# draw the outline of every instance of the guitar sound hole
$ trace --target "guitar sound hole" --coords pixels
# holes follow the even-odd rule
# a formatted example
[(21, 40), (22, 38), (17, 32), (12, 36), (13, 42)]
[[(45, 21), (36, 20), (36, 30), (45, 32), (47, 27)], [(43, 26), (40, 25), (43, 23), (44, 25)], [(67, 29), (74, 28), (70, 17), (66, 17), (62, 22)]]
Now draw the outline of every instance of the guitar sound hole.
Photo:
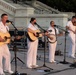
[(35, 33), (38, 35), (35, 37), (39, 37), (39, 33)]
[(7, 39), (6, 35), (5, 37), (4, 37), (6, 41)]
[(39, 37), (39, 33), (36, 33), (37, 35), (34, 34), (34, 36)]

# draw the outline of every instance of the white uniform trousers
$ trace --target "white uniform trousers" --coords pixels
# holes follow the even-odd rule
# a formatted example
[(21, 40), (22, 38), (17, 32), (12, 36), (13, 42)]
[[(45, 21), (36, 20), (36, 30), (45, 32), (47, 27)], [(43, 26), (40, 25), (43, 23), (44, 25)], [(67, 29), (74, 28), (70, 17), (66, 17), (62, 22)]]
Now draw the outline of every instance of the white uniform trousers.
[(69, 33), (69, 37), (70, 41), (69, 50), (68, 55), (74, 57), (75, 57), (75, 34), (71, 33)]
[(27, 62), (27, 67), (34, 65), (36, 65), (36, 61), (37, 53), (38, 44), (38, 40), (33, 41), (35, 42), (29, 42), (31, 41), (27, 40), (28, 46), (27, 56), (27, 60), (26, 64)]
[(53, 43), (49, 43), (49, 62), (53, 62), (55, 59), (55, 53), (57, 42)]
[[(1, 75), (3, 72), (3, 66), (4, 68), (4, 70), (6, 70), (11, 71), (10, 58), (10, 53), (7, 45), (5, 44), (3, 45), (1, 45), (0, 48), (0, 71)], [(4, 67), (3, 65), (2, 63), (3, 58), (5, 59)]]

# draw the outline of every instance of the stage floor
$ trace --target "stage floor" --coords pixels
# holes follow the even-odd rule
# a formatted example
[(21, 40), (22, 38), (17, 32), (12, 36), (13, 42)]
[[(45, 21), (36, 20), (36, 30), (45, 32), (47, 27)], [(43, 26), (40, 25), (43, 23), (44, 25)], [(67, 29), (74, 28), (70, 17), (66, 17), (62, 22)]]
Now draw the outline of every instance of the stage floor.
[[(29, 69), (26, 67), (26, 57), (27, 49), (19, 49), (19, 51), (17, 51), (17, 57), (19, 57), (25, 64), (24, 64), (20, 61), (17, 59), (17, 69), (18, 73), (27, 73), (27, 75), (76, 75), (76, 68), (74, 67), (70, 67), (70, 66), (73, 62), (74, 61), (73, 58), (71, 58), (67, 57), (67, 53), (66, 56), (66, 61), (65, 62), (64, 61), (64, 56), (62, 55), (63, 56), (59, 55), (56, 55), (56, 63), (51, 64), (50, 62), (49, 64), (48, 57), (48, 50), (46, 50), (46, 53), (45, 64), (47, 67), (43, 67), (35, 69)], [(42, 48), (38, 50), (38, 54), (37, 63), (39, 66), (43, 66), (44, 62), (44, 49)], [(15, 61), (13, 60), (11, 64), (12, 64), (12, 70), (15, 71)], [(10, 50), (11, 54), (11, 61), (15, 55), (14, 56), (14, 51)], [(67, 64), (59, 63), (62, 62), (60, 61), (64, 62), (64, 63), (67, 62), (69, 63)], [(46, 70), (50, 70), (50, 72), (45, 72)], [(6, 73), (6, 75), (11, 75), (7, 73)], [(52, 68), (54, 70), (51, 70)], [(48, 66), (49, 68), (47, 68)], [(50, 67), (51, 69), (49, 69)]]

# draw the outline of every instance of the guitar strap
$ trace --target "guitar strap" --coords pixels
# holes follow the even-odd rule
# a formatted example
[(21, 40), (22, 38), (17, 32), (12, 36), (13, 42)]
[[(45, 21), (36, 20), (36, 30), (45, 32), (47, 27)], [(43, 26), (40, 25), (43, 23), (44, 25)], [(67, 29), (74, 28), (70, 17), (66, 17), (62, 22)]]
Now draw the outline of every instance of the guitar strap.
[(7, 32), (9, 32), (8, 28), (6, 27)]
[(54, 27), (56, 37), (56, 41), (57, 41), (57, 37), (56, 28)]

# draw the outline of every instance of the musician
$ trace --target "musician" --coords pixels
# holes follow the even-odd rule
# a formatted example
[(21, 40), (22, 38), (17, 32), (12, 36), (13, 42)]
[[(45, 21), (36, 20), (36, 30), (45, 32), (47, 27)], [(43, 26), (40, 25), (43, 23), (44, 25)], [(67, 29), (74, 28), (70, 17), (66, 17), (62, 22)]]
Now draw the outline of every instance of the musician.
[[(38, 39), (34, 40), (36, 41), (31, 41), (28, 37), (27, 39), (28, 50), (27, 53), (27, 64), (26, 64), (28, 68), (38, 67), (36, 59), (37, 55), (37, 51), (38, 43)], [(27, 32), (31, 32), (32, 33), (36, 36), (37, 36), (36, 32), (34, 31), (39, 29), (38, 28), (35, 24), (36, 23), (36, 19), (35, 18), (31, 18), (30, 22), (27, 28)]]
[(75, 58), (75, 40), (76, 28), (76, 16), (72, 16), (72, 19), (69, 21), (68, 22), (66, 26), (67, 29), (69, 33), (69, 36), (68, 34), (70, 41), (69, 49), (68, 56), (74, 58)]
[[(53, 43), (49, 42), (48, 41), (49, 47), (49, 62), (53, 63), (57, 62), (55, 60), (55, 52), (57, 43), (57, 36), (62, 36), (62, 33), (59, 33), (58, 27), (57, 29), (55, 26), (53, 25), (55, 25), (54, 21), (51, 21), (50, 24), (50, 28), (49, 26), (48, 30), (52, 30), (53, 31), (48, 33), (51, 35), (54, 35), (56, 38), (56, 39)], [(49, 38), (52, 40), (54, 40), (54, 38)]]
[[(0, 45), (0, 75), (5, 75), (5, 73), (4, 72), (7, 72), (11, 74), (13, 73), (13, 71), (11, 71), (10, 57), (11, 58), (11, 56), (9, 51), (8, 45), (4, 43), (4, 44)], [(1, 15), (1, 22), (0, 22), (0, 33), (7, 33), (9, 31), (9, 27), (8, 26), (6, 26), (6, 20), (8, 20), (8, 15), (4, 13), (4, 14)], [(4, 64), (4, 69), (3, 69), (3, 63), (2, 63), (2, 59), (5, 58), (5, 64)], [(5, 40), (1, 37), (2, 35), (0, 35), (0, 42), (3, 42)], [(5, 71), (3, 72), (3, 71)]]

